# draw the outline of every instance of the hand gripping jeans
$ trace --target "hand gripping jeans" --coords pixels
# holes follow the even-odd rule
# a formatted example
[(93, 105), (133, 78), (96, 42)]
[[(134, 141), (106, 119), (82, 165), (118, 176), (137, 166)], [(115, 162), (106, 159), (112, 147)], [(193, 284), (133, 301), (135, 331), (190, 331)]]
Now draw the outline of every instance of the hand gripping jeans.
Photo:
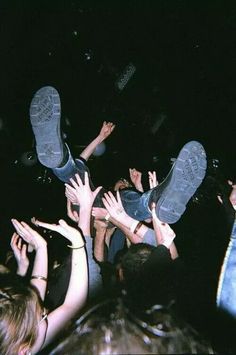
[[(127, 214), (133, 218), (142, 221), (151, 217), (151, 213), (149, 209), (148, 204), (149, 199), (152, 189), (144, 193), (141, 193), (135, 190), (126, 189), (124, 190), (120, 190), (120, 194), (123, 206)], [(57, 168), (52, 169), (53, 173), (63, 182), (69, 183), (70, 178), (73, 178), (76, 173), (79, 174), (80, 178), (84, 181), (84, 175), (86, 170), (89, 176), (90, 186), (93, 191), (95, 188), (91, 180), (89, 169), (85, 163), (84, 159), (80, 158), (74, 160), (68, 148), (69, 156), (68, 160), (64, 166)], [(103, 187), (99, 192), (94, 202), (94, 207), (104, 207), (102, 200), (103, 195), (106, 191)]]

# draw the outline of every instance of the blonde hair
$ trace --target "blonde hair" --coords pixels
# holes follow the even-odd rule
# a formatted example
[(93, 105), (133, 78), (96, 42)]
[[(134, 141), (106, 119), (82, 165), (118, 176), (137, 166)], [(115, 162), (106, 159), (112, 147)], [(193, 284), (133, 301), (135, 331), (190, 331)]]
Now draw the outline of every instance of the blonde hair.
[(35, 289), (29, 285), (24, 284), (23, 280), (17, 279), (10, 283), (9, 281), (3, 280), (1, 275), (0, 286), (0, 354), (10, 355), (17, 354), (22, 345), (26, 346), (30, 348), (34, 343), (37, 337), (38, 331), (38, 324), (42, 311), (42, 306), (38, 295)]

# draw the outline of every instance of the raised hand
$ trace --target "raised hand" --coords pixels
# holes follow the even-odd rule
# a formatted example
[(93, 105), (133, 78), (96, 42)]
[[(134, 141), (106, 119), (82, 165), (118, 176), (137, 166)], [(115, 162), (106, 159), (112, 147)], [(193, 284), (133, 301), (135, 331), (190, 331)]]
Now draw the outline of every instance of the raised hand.
[(101, 142), (107, 138), (113, 131), (115, 127), (115, 126), (112, 122), (108, 122), (104, 121), (103, 124), (103, 125), (100, 131), (99, 136), (101, 140)]
[(81, 246), (81, 248), (84, 244), (83, 238), (79, 230), (74, 228), (70, 226), (62, 219), (60, 220), (59, 220), (58, 224), (52, 224), (43, 222), (39, 220), (35, 220), (35, 224), (38, 226), (54, 231), (58, 232), (60, 234), (70, 241), (72, 245), (75, 245), (79, 247)]
[(45, 240), (40, 234), (30, 227), (27, 223), (23, 222), (19, 222), (19, 221), (15, 219), (11, 219), (12, 223), (17, 233), (25, 242), (29, 244), (30, 247), (37, 251), (39, 249), (42, 247), (44, 248), (47, 244)]
[(142, 183), (141, 181), (142, 177), (142, 173), (134, 168), (129, 168), (129, 171), (130, 179), (137, 190), (144, 192), (143, 191)]
[(29, 265), (29, 260), (27, 256), (27, 246), (26, 244), (22, 242), (22, 238), (16, 233), (13, 233), (10, 244), (14, 254), (17, 264), (17, 274), (21, 276), (25, 276), (27, 272)]
[(166, 223), (160, 221), (157, 216), (156, 213), (155, 203), (154, 202), (151, 209), (153, 221), (153, 225), (156, 235), (158, 244), (162, 244), (169, 248), (173, 241), (176, 235), (175, 233), (170, 226)]
[(104, 194), (104, 198), (102, 198), (103, 203), (111, 217), (117, 220), (117, 221), (121, 221), (123, 217), (127, 215), (123, 207), (121, 200), (119, 191), (116, 192), (116, 195), (117, 199), (109, 190), (109, 192)]
[[(71, 204), (75, 205), (79, 205), (79, 203), (76, 195), (74, 190), (71, 189), (66, 186), (65, 191), (65, 195), (67, 199), (67, 202), (68, 200)], [(70, 186), (69, 184), (68, 186)]]
[(92, 216), (95, 217), (96, 220), (104, 220), (108, 212), (107, 211), (105, 208), (95, 207), (93, 207), (92, 210)]
[(151, 189), (157, 186), (159, 185), (157, 184), (159, 184), (157, 180), (156, 173), (155, 171), (151, 172), (152, 171), (148, 171), (149, 180), (149, 184), (150, 188)]
[(65, 184), (66, 188), (66, 195), (72, 203), (74, 203), (84, 207), (91, 207), (93, 203), (96, 196), (102, 187), (102, 186), (98, 187), (95, 191), (92, 191), (89, 185), (89, 180), (87, 171), (86, 173), (85, 171), (84, 184), (78, 174), (75, 175), (75, 181), (74, 179), (70, 179), (70, 181), (73, 186), (68, 185), (70, 184)]

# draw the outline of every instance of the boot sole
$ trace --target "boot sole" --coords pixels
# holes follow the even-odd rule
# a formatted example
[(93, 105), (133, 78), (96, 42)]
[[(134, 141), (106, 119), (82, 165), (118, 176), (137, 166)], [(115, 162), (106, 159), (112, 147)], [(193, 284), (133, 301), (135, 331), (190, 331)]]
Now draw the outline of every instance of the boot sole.
[(156, 210), (158, 218), (165, 223), (172, 224), (177, 222), (185, 211), (188, 202), (202, 182), (205, 176), (207, 164), (205, 151), (203, 147), (199, 142), (191, 141), (184, 146), (180, 152), (176, 161), (170, 173), (170, 179), (161, 194), (160, 198), (157, 203)]
[(41, 163), (45, 166), (51, 168), (59, 167), (63, 159), (63, 144), (60, 131), (60, 126), (61, 106), (59, 94), (55, 88), (47, 86), (38, 90), (35, 94), (31, 102), (30, 107), (30, 118), (36, 142), (36, 149), (38, 158)]

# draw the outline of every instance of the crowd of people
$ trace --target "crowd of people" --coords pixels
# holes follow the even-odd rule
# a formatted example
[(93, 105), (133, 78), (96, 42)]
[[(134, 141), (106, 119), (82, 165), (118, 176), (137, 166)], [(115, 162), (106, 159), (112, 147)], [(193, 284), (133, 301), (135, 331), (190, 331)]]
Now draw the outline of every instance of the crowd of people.
[[(68, 145), (64, 142), (60, 128), (61, 107), (59, 94), (55, 88), (47, 86), (38, 90), (33, 97), (30, 107), (30, 119), (36, 143), (37, 156), (41, 164), (50, 169), (64, 183), (67, 202), (67, 215), (71, 221), (69, 226), (64, 217), (54, 224), (39, 220), (36, 216), (28, 223), (13, 218), (11, 222), (15, 230), (11, 239), (11, 252), (6, 257), (5, 263), (1, 265), (0, 286), (0, 354), (20, 354), (113, 354), (213, 353), (218, 351), (186, 321), (181, 313), (184, 302), (185, 267), (175, 243), (176, 233), (170, 225), (175, 224), (184, 213), (188, 203), (204, 179), (207, 166), (206, 152), (199, 142), (191, 141), (184, 145), (166, 178), (159, 184), (155, 171), (148, 171), (150, 189), (145, 192), (142, 183), (142, 173), (134, 168), (129, 169), (130, 180), (119, 178), (111, 191), (94, 186), (87, 162), (97, 146), (110, 136), (115, 128), (113, 122), (104, 122), (98, 135), (83, 151), (78, 158), (73, 159)], [(228, 197), (233, 218), (232, 232), (219, 278), (216, 306), (224, 313), (235, 319), (236, 311), (234, 274), (235, 270), (235, 231), (236, 185), (229, 181), (231, 191)], [(66, 258), (58, 268), (50, 259), (46, 240), (41, 233), (42, 229), (53, 231), (65, 238)], [(226, 204), (225, 200), (218, 196), (219, 204)], [(14, 257), (16, 267), (11, 266)]]

